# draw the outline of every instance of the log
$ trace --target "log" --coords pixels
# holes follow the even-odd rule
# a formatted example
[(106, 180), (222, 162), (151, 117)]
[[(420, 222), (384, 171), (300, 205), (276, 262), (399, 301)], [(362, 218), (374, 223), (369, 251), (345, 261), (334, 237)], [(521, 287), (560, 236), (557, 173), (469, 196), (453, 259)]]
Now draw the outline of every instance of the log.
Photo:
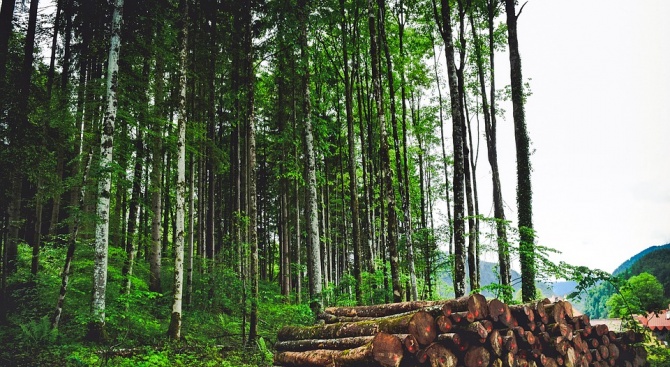
[[(488, 301), (489, 317), (494, 321), (498, 321), (500, 316), (505, 312), (507, 305), (498, 299), (496, 298), (497, 299), (492, 299)], [(507, 307), (508, 310), (510, 308), (508, 307)]]
[(437, 325), (440, 332), (444, 333), (448, 333), (452, 331), (453, 324), (450, 318), (444, 315), (440, 315), (436, 320)]
[(410, 354), (416, 354), (419, 350), (420, 346), (417, 340), (413, 335), (409, 334), (405, 337), (404, 338), (400, 338), (403, 342), (403, 344), (405, 348)]
[(442, 334), (438, 334), (436, 340), (442, 344), (446, 346), (451, 348), (455, 348), (460, 345), (461, 345), (462, 341), (458, 333), (444, 333)]
[(419, 311), (409, 320), (408, 333), (414, 336), (420, 345), (427, 345), (433, 342), (437, 335), (437, 329), (435, 319), (428, 313), (424, 311)]
[(322, 313), (317, 316), (317, 319), (322, 320), (327, 324), (339, 323), (346, 322), (354, 322), (365, 321), (375, 319), (372, 317), (362, 317), (356, 316), (352, 317), (342, 316), (337, 316), (330, 314), (326, 313)]
[(507, 335), (503, 336), (503, 342), (504, 350), (511, 353), (516, 354), (518, 353), (518, 344), (517, 344), (515, 335), (512, 333), (508, 333)]
[(549, 317), (546, 311), (545, 310), (545, 304), (543, 301), (539, 301), (532, 305), (531, 306), (535, 314), (534, 318), (543, 324), (548, 324), (549, 322)]
[[(473, 294), (455, 299), (431, 301), (415, 301), (373, 305), (366, 306), (344, 307), (327, 307), (323, 313), (341, 317), (375, 317), (375, 318), (393, 315), (414, 311), (425, 308), (435, 306), (440, 306), (444, 313), (445, 305), (450, 312), (463, 311), (471, 311), (474, 315), (478, 310), (481, 315), (482, 302), (486, 303), (485, 298), (478, 294)], [(486, 316), (487, 312), (484, 312), (482, 318)]]
[[(423, 311), (419, 311), (414, 313), (401, 316), (348, 323), (341, 323), (311, 326), (307, 327), (293, 326), (285, 326), (280, 329), (278, 333), (278, 341), (313, 339), (329, 339), (364, 336), (373, 336), (379, 332), (383, 332), (391, 334), (406, 334), (410, 323), (415, 317), (421, 320), (428, 320), (426, 313), (432, 320), (432, 316)], [(419, 340), (419, 335), (414, 336)]]
[(368, 366), (398, 367), (403, 357), (403, 345), (399, 338), (393, 335), (381, 332), (377, 334), (370, 343), (361, 347), (344, 351), (334, 358), (335, 365), (343, 367), (350, 366), (359, 366), (363, 365)]
[[(374, 338), (374, 336), (361, 336), (357, 337), (351, 337), (331, 339), (309, 339), (297, 340), (279, 341), (275, 343), (274, 348), (279, 352), (288, 351), (299, 352), (318, 349), (335, 350), (343, 350), (356, 348), (371, 342)], [(399, 340), (404, 341), (413, 338), (413, 336), (408, 334), (394, 334)]]
[(489, 351), (485, 348), (481, 346), (475, 346), (477, 347), (470, 348), (467, 352), (465, 356), (464, 362), (466, 367), (488, 367), (490, 360), (490, 355)]
[(496, 356), (498, 357), (502, 356), (503, 350), (503, 337), (498, 330), (493, 330), (489, 335), (488, 344), (490, 345), (491, 349)]
[(287, 351), (299, 352), (319, 349), (338, 350), (344, 350), (359, 347), (370, 342), (375, 336), (360, 336), (358, 337), (353, 337), (330, 339), (309, 339), (297, 340), (279, 341), (275, 343), (275, 349), (280, 352)]
[(342, 352), (341, 351), (331, 350), (310, 350), (312, 351), (294, 352), (288, 351), (279, 353), (274, 356), (274, 365), (297, 367), (310, 366), (331, 366), (336, 355)]
[[(426, 363), (426, 360), (430, 362), (431, 367), (457, 367), (458, 360), (455, 354), (442, 345), (437, 343), (434, 343), (427, 347), (424, 352), (423, 355), (425, 359), (422, 363)], [(419, 358), (420, 363), (422, 358)]]
[(600, 325), (595, 325), (593, 328), (597, 336), (602, 336), (606, 334), (608, 334), (609, 330), (608, 326), (605, 324), (598, 324)]

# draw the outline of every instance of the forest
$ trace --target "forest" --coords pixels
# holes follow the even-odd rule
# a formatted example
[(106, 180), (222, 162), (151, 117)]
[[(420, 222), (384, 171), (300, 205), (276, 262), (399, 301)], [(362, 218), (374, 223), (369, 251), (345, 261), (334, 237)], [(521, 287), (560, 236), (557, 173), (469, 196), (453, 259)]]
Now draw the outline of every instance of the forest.
[[(511, 304), (538, 299), (537, 279), (575, 276), (584, 270), (548, 260), (554, 250), (536, 244), (533, 226), (530, 139), (523, 109), (531, 90), (522, 73), (517, 27), (525, 4), (510, 0), (244, 0), (2, 0), (0, 11), (0, 229), (1, 268), (0, 325), (0, 365), (270, 365), (278, 328), (290, 324), (309, 325), (326, 306), (348, 306), (449, 298), (484, 290)], [(514, 141), (516, 166), (498, 166), (497, 124), (509, 111), (515, 134), (499, 138)], [(500, 171), (516, 172), (516, 200), (502, 197)], [(485, 254), (495, 257), (495, 283), (481, 284), (480, 261)], [(477, 170), (487, 172), (491, 192), (478, 192)], [(478, 205), (482, 197), (493, 203), (492, 216)], [(495, 65), (503, 64), (508, 75), (497, 75)], [(512, 268), (520, 269), (520, 279), (512, 279)]]

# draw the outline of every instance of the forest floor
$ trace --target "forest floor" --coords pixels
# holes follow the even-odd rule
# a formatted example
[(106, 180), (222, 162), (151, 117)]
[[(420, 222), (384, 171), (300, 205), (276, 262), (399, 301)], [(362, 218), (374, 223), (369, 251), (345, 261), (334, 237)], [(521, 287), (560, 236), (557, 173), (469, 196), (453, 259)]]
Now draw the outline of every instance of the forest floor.
[[(133, 289), (128, 297), (120, 295), (121, 271), (124, 258), (122, 250), (111, 251), (108, 281), (106, 324), (109, 340), (102, 345), (86, 341), (87, 324), (90, 318), (90, 296), (92, 265), (89, 246), (78, 249), (79, 260), (74, 262), (62, 318), (58, 329), (51, 329), (51, 320), (60, 286), (60, 265), (66, 249), (54, 248), (43, 254), (40, 271), (36, 277), (30, 276), (30, 248), (21, 247), (18, 271), (8, 280), (7, 293), (9, 298), (0, 304), (5, 314), (4, 320), (0, 315), (0, 366), (228, 366), (243, 367), (272, 365), (272, 349), (279, 327), (289, 324), (303, 325), (313, 323), (314, 318), (307, 304), (286, 304), (275, 282), (261, 282), (259, 309), (259, 339), (250, 345), (243, 341), (242, 329), (248, 330), (248, 316), (249, 302), (243, 307), (244, 284), (234, 272), (223, 267), (205, 272), (195, 272), (191, 305), (185, 305), (183, 314), (182, 341), (169, 341), (167, 337), (172, 297), (172, 292), (157, 293), (148, 291), (148, 266), (139, 263), (132, 279)], [(169, 259), (164, 259), (163, 283), (166, 289), (171, 288), (171, 268)]]

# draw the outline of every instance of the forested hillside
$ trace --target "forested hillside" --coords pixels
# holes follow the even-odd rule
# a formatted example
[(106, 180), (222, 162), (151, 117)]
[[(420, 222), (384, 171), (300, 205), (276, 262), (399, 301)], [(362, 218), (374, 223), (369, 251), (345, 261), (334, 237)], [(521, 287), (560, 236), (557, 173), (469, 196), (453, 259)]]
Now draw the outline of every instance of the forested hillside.
[[(662, 246), (653, 246), (646, 249), (625, 262), (619, 266), (612, 275), (622, 280), (616, 284), (619, 289), (626, 288), (626, 281), (643, 273), (653, 276), (659, 283), (662, 288), (663, 293), (659, 304), (653, 307), (661, 309), (667, 307), (667, 302), (670, 301), (669, 293), (670, 287), (670, 270), (667, 265), (670, 260), (670, 250), (666, 244)], [(612, 283), (602, 282), (589, 289), (584, 297), (585, 309), (584, 311), (596, 318), (605, 318), (609, 316), (611, 312), (611, 305), (608, 305), (608, 300), (618, 292)]]
[[(287, 324), (310, 324), (327, 305), (357, 305), (438, 298), (442, 289), (461, 297), (467, 290), (487, 287), (504, 301), (532, 301), (536, 296), (536, 281), (557, 271), (547, 257), (551, 250), (537, 245), (533, 226), (530, 145), (523, 108), (529, 93), (522, 71), (516, 22), (521, 9), (513, 0), (440, 1), (174, 0), (2, 0), (0, 11), (0, 247), (2, 251), (0, 305), (0, 365), (256, 365), (267, 365), (278, 327)], [(514, 142), (516, 166), (498, 165), (498, 138)], [(516, 173), (517, 201), (502, 197), (500, 171)], [(497, 123), (509, 109), (515, 136), (497, 136)], [(477, 271), (483, 253), (496, 257), (494, 272), (485, 276)], [(477, 173), (484, 170), (493, 192), (478, 192)], [(507, 64), (510, 73), (497, 76), (495, 65)], [(494, 207), (481, 209), (478, 200), (486, 195)], [(520, 279), (512, 279), (512, 263), (520, 270)], [(440, 275), (449, 272), (449, 283)]]

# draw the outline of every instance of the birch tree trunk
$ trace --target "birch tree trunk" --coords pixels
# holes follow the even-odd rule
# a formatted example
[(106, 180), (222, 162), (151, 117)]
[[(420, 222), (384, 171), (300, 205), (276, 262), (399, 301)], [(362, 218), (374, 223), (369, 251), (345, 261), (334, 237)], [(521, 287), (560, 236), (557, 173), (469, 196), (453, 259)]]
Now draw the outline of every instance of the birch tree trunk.
[(309, 53), (307, 41), (307, 32), (309, 11), (307, 0), (298, 0), (298, 15), (301, 26), (300, 39), (302, 72), (303, 104), (304, 133), (305, 153), (307, 161), (306, 173), (307, 191), (306, 213), (308, 264), (308, 272), (311, 308), (317, 315), (323, 307), (321, 298), (322, 284), (321, 258), (319, 240), (318, 207), (316, 184), (316, 169), (313, 136), (311, 109), (309, 58)]
[(345, 103), (347, 127), (348, 149), (348, 163), (350, 203), (352, 212), (352, 236), (354, 255), (354, 262), (353, 271), (356, 282), (355, 287), (355, 296), (358, 304), (362, 304), (362, 294), (361, 290), (362, 280), (361, 272), (362, 268), (361, 264), (362, 252), (361, 248), (360, 221), (357, 182), (355, 152), (355, 138), (353, 116), (353, 101), (352, 80), (350, 76), (348, 50), (345, 4), (344, 0), (340, 0), (342, 44), (345, 92)]
[(105, 113), (102, 128), (100, 159), (101, 175), (98, 186), (97, 217), (95, 232), (94, 261), (92, 311), (93, 320), (89, 325), (89, 340), (104, 341), (106, 337), (105, 327), (105, 301), (107, 281), (109, 230), (110, 193), (111, 185), (111, 167), (113, 156), (113, 147), (114, 129), (117, 110), (118, 64), (121, 42), (121, 25), (124, 0), (115, 0), (112, 21), (111, 41), (108, 59), (106, 90), (107, 100)]
[(259, 289), (259, 256), (257, 222), (257, 175), (256, 152), (256, 139), (254, 107), (254, 74), (252, 36), (252, 10), (250, 5), (245, 7), (243, 12), (244, 24), (243, 48), (246, 56), (244, 65), (245, 81), (244, 90), (246, 94), (245, 105), (245, 116), (247, 123), (247, 159), (248, 207), (248, 240), (251, 255), (250, 264), (251, 300), (249, 336), (248, 343), (254, 345), (258, 336), (258, 311)]
[(182, 34), (179, 65), (180, 69), (179, 84), (178, 124), (177, 129), (178, 138), (177, 145), (177, 172), (176, 195), (175, 228), (176, 236), (174, 240), (174, 253), (175, 257), (174, 266), (174, 283), (171, 319), (168, 331), (168, 337), (172, 339), (179, 340), (181, 335), (182, 302), (184, 269), (185, 211), (186, 183), (185, 176), (185, 146), (186, 124), (186, 69), (187, 53), (188, 31), (188, 0), (181, 0), (181, 11), (183, 24), (181, 30)]

